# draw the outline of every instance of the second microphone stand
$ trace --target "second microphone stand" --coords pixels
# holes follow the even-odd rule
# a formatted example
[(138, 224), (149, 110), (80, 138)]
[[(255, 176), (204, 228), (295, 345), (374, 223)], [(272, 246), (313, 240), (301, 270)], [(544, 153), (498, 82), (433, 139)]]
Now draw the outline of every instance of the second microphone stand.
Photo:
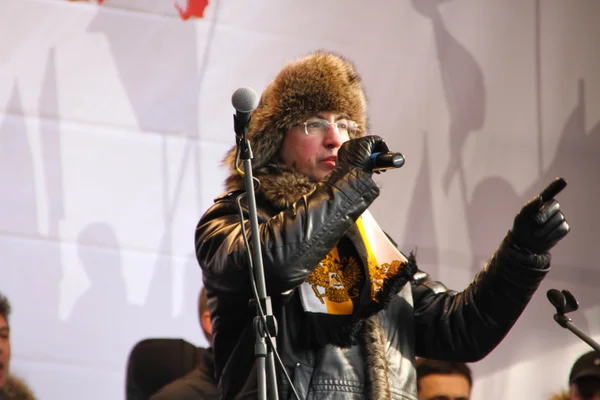
[(579, 305), (576, 299), (569, 291), (565, 290), (560, 291), (556, 289), (551, 289), (546, 293), (549, 300), (556, 309), (556, 313), (554, 316), (554, 320), (562, 327), (571, 331), (589, 345), (596, 351), (600, 353), (600, 345), (571, 322), (571, 319), (564, 314), (566, 314), (578, 310)]

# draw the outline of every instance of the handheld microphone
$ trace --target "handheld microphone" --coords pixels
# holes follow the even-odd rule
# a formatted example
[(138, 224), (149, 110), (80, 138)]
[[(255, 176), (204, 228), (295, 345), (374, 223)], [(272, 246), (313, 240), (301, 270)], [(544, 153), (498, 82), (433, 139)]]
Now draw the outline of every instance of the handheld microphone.
[(251, 112), (258, 106), (259, 98), (256, 92), (252, 88), (246, 87), (244, 88), (240, 88), (235, 91), (232, 96), (232, 104), (237, 113), (234, 116), (234, 131), (238, 137), (243, 137), (245, 134), (251, 118)]
[(399, 168), (403, 166), (405, 162), (404, 156), (400, 153), (394, 153), (390, 152), (384, 153), (380, 152), (376, 152), (371, 155), (371, 158), (373, 167), (373, 171), (380, 172), (385, 171), (389, 169)]

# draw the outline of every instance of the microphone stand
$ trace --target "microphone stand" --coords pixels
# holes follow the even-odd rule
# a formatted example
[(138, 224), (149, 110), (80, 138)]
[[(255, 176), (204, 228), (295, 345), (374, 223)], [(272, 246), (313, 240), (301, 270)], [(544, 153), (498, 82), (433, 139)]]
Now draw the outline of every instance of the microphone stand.
[[(247, 125), (238, 120), (234, 113), (234, 127), (239, 145), (240, 158), (243, 162), (244, 180), (248, 204), (253, 250), (254, 279), (256, 283), (259, 303), (255, 305), (255, 301), (251, 300), (257, 314), (254, 319), (255, 342), (254, 352), (257, 363), (257, 380), (259, 400), (267, 400), (267, 390), (270, 400), (278, 400), (278, 394), (274, 356), (275, 339), (277, 332), (277, 323), (272, 311), (271, 298), (267, 296), (260, 240), (251, 160), (253, 158), (251, 146), (246, 136)], [(267, 346), (266, 339), (270, 335), (270, 346)], [(264, 314), (260, 312), (264, 309)]]
[(600, 353), (600, 345), (571, 322), (571, 319), (564, 314), (575, 311), (579, 308), (578, 303), (573, 295), (567, 290), (558, 291), (557, 289), (551, 289), (546, 293), (549, 300), (555, 307), (557, 312), (554, 316), (554, 320), (562, 327), (569, 330), (589, 345), (596, 351)]

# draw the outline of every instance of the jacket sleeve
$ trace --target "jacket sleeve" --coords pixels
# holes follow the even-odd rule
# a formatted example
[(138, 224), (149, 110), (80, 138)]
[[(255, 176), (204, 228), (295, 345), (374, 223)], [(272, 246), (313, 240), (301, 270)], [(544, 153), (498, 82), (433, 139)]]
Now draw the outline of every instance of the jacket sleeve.
[(541, 282), (549, 270), (550, 254), (542, 255), (526, 254), (512, 246), (508, 236), (493, 256), (464, 291), (459, 293), (447, 290), (441, 283), (432, 281), (424, 274), (413, 283), (413, 293), (415, 320), (416, 355), (422, 357), (464, 362), (472, 362), (480, 360), (492, 351), (507, 334), (523, 311)]
[[(271, 216), (260, 210), (258, 215), (259, 231), (266, 285), (270, 293), (283, 293), (300, 285), (315, 267), (336, 244), (346, 231), (367, 208), (379, 194), (379, 189), (369, 175), (357, 170), (353, 170), (347, 173), (334, 173), (327, 181), (317, 184), (315, 190), (304, 196), (287, 209)], [(203, 270), (205, 282), (210, 281), (213, 290), (235, 293), (244, 292), (250, 290), (247, 253), (239, 221), (238, 209), (234, 198), (232, 198), (226, 201), (216, 203), (201, 219), (197, 227), (195, 236), (197, 258)], [(244, 205), (244, 218), (250, 244), (252, 248), (248, 210)]]

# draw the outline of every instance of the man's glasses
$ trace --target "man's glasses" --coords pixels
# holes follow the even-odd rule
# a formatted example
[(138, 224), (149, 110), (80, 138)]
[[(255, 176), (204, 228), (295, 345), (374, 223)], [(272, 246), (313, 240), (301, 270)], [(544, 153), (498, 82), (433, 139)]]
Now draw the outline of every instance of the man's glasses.
[(341, 119), (333, 123), (327, 121), (327, 120), (315, 118), (312, 118), (301, 124), (305, 126), (305, 134), (311, 136), (322, 135), (326, 134), (329, 128), (329, 125), (334, 125), (337, 129), (340, 135), (346, 135), (350, 136), (358, 131), (358, 124), (351, 120), (345, 119)]

